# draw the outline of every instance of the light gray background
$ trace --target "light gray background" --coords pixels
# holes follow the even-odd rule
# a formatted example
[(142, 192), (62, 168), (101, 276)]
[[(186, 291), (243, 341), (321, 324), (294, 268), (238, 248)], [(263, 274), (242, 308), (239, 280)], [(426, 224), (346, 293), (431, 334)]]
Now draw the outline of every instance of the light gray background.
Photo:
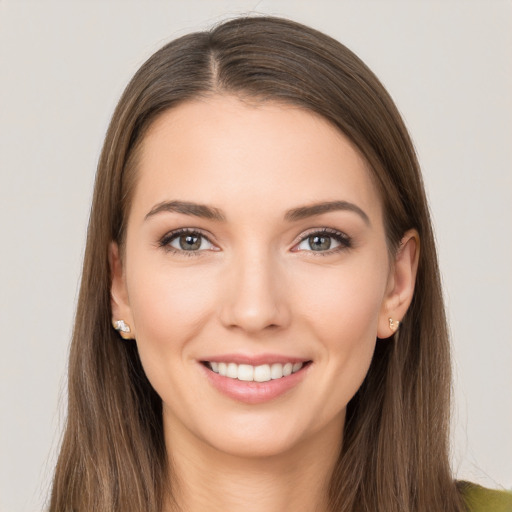
[(110, 115), (124, 86), (142, 62), (168, 40), (242, 12), (270, 13), (286, 16), (327, 32), (353, 49), (379, 76), (396, 101), (410, 129), (420, 157), (434, 217), (454, 346), (455, 386), (453, 444), (453, 466), (458, 477), (493, 486), (512, 487), (512, 171), (512, 3), (508, 1), (220, 1), (50, 1), (0, 0), (0, 345), (0, 512), (41, 511), (48, 489), (65, 412), (65, 366), (78, 285), (95, 165)]

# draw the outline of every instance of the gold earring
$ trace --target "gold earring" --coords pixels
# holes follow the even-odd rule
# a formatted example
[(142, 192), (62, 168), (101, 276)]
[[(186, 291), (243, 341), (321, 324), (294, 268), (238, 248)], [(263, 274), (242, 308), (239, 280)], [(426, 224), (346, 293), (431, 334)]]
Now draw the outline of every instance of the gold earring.
[(115, 320), (114, 322), (113, 320), (113, 325), (114, 329), (121, 333), (127, 334), (131, 332), (130, 326), (123, 321), (125, 320)]
[(395, 321), (394, 322), (392, 318), (389, 318), (389, 325), (390, 329), (392, 332), (396, 332), (400, 324), (401, 323), (397, 320)]

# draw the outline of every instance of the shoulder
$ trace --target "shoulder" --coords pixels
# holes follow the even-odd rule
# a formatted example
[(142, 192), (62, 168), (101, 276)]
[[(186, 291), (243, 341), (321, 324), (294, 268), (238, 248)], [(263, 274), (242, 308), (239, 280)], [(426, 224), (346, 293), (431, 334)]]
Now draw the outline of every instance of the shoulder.
[(458, 487), (464, 499), (468, 512), (512, 512), (512, 492), (489, 489), (473, 483), (462, 481), (458, 483)]

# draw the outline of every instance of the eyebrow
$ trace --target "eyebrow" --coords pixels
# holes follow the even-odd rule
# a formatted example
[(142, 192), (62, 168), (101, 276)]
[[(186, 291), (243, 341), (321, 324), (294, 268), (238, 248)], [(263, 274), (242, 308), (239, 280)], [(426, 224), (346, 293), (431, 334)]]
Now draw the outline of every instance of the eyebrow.
[(368, 215), (358, 206), (352, 203), (345, 201), (330, 201), (328, 202), (323, 202), (296, 208), (289, 210), (285, 215), (285, 220), (292, 222), (295, 221), (304, 219), (313, 216), (335, 211), (349, 211), (358, 214), (368, 226), (371, 225)]
[(162, 212), (175, 212), (207, 219), (219, 221), (226, 221), (226, 218), (220, 209), (205, 205), (191, 202), (173, 200), (175, 201), (165, 201), (155, 205), (145, 217), (145, 221), (150, 217)]
[[(145, 220), (162, 212), (174, 212), (222, 222), (226, 222), (226, 217), (220, 209), (211, 206), (185, 201), (172, 200), (159, 203), (152, 208), (145, 217)], [(358, 214), (367, 225), (371, 225), (369, 217), (361, 208), (354, 204), (346, 201), (330, 201), (317, 203), (292, 209), (286, 212), (284, 218), (287, 221), (292, 222), (334, 211), (349, 211)]]

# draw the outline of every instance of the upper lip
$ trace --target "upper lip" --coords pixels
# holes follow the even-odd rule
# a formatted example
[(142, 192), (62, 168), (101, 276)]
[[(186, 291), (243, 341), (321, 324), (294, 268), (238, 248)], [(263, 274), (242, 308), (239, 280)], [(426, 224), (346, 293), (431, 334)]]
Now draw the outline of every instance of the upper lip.
[(246, 364), (256, 366), (267, 364), (284, 363), (304, 363), (311, 360), (310, 359), (301, 357), (283, 355), (281, 354), (261, 354), (257, 355), (237, 354), (223, 354), (202, 358), (201, 361), (206, 362), (215, 362), (220, 363), (220, 362), (240, 364)]

